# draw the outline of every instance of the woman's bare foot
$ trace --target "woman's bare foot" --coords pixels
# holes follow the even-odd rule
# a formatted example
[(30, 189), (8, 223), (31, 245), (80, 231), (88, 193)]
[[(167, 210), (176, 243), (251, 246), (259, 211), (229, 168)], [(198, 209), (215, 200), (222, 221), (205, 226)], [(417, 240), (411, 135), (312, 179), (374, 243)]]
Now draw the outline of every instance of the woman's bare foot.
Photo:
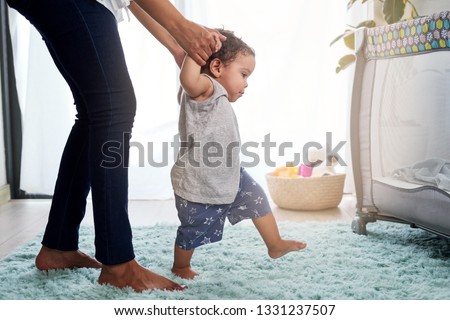
[(275, 259), (279, 258), (288, 253), (294, 251), (298, 251), (304, 249), (307, 245), (306, 243), (293, 240), (283, 240), (281, 239), (278, 243), (270, 248), (269, 247), (268, 253), (271, 258)]
[(172, 273), (175, 275), (184, 279), (191, 280), (198, 276), (198, 273), (193, 270), (189, 267), (183, 268), (179, 268), (173, 267), (172, 269)]
[(93, 258), (89, 257), (89, 256), (78, 250), (72, 251), (64, 251), (52, 249), (42, 246), (35, 260), (35, 264), (38, 269), (47, 271), (48, 270), (58, 269), (73, 268), (101, 268), (102, 264)]
[(137, 292), (141, 292), (145, 290), (167, 290), (171, 291), (176, 290), (184, 290), (186, 287), (180, 285), (143, 267), (139, 265), (134, 259), (125, 263), (111, 266), (103, 265), (98, 281), (99, 284), (108, 284), (120, 288), (130, 287)]

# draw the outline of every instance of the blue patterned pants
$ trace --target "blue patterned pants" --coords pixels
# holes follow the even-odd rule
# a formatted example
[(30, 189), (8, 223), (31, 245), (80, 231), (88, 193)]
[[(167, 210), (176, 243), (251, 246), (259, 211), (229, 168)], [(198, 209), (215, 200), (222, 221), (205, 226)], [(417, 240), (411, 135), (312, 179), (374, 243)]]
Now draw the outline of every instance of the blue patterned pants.
[(250, 175), (241, 167), (241, 173), (239, 189), (235, 199), (233, 203), (223, 205), (194, 203), (175, 195), (176, 206), (181, 224), (177, 230), (176, 245), (185, 250), (190, 250), (205, 244), (216, 242), (222, 240), (223, 231), (226, 218), (233, 225), (245, 219), (255, 219), (271, 213), (271, 209), (266, 195), (260, 185), (250, 177)]

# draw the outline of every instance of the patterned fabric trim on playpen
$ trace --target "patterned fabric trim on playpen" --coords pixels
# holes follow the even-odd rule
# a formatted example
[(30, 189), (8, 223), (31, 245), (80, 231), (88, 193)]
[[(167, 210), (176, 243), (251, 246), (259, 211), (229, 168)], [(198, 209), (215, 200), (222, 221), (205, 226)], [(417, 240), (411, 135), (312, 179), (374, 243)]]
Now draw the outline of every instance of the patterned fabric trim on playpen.
[(450, 50), (450, 11), (446, 11), (427, 16), (418, 17), (414, 19), (404, 20), (394, 24), (367, 29), (365, 52), (365, 56), (367, 60), (384, 58), (403, 55), (425, 53), (423, 52), (434, 50)]

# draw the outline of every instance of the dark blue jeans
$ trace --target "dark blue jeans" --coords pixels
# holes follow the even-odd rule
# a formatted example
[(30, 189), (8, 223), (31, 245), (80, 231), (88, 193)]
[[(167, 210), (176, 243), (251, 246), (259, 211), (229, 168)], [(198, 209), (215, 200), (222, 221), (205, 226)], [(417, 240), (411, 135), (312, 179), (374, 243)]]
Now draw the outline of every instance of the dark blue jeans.
[(134, 258), (131, 229), (128, 216), (128, 171), (129, 139), (133, 124), (136, 108), (136, 100), (127, 68), (115, 18), (106, 8), (94, 0), (7, 0), (9, 5), (17, 10), (30, 21), (42, 36), (56, 65), (72, 91), (77, 111), (77, 116), (62, 156), (48, 221), (42, 244), (50, 248), (62, 250), (78, 250), (79, 225), (85, 216), (86, 199), (91, 189), (94, 216), (96, 257), (102, 264), (113, 265), (129, 261)]

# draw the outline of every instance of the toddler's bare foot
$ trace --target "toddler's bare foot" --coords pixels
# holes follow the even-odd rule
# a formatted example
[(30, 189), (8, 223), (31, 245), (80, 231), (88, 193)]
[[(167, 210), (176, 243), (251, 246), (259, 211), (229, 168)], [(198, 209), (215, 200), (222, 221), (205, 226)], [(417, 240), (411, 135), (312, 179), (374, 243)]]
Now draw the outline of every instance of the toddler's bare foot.
[(42, 246), (35, 260), (35, 264), (38, 269), (47, 271), (48, 270), (58, 269), (73, 268), (101, 268), (102, 264), (95, 259), (90, 257), (82, 252), (78, 250), (72, 251), (64, 251), (52, 249)]
[(292, 251), (298, 251), (303, 249), (308, 245), (304, 242), (301, 242), (293, 240), (280, 240), (277, 244), (268, 250), (268, 253), (271, 258), (275, 259), (279, 258), (288, 253)]
[(130, 287), (137, 292), (141, 292), (145, 290), (167, 290), (171, 291), (178, 290), (183, 290), (186, 288), (141, 266), (134, 259), (122, 264), (110, 266), (103, 265), (101, 273), (98, 280), (98, 284), (108, 284), (120, 288)]
[(198, 273), (193, 270), (189, 267), (183, 268), (179, 268), (173, 267), (172, 269), (172, 273), (175, 275), (184, 279), (191, 280), (198, 276)]

